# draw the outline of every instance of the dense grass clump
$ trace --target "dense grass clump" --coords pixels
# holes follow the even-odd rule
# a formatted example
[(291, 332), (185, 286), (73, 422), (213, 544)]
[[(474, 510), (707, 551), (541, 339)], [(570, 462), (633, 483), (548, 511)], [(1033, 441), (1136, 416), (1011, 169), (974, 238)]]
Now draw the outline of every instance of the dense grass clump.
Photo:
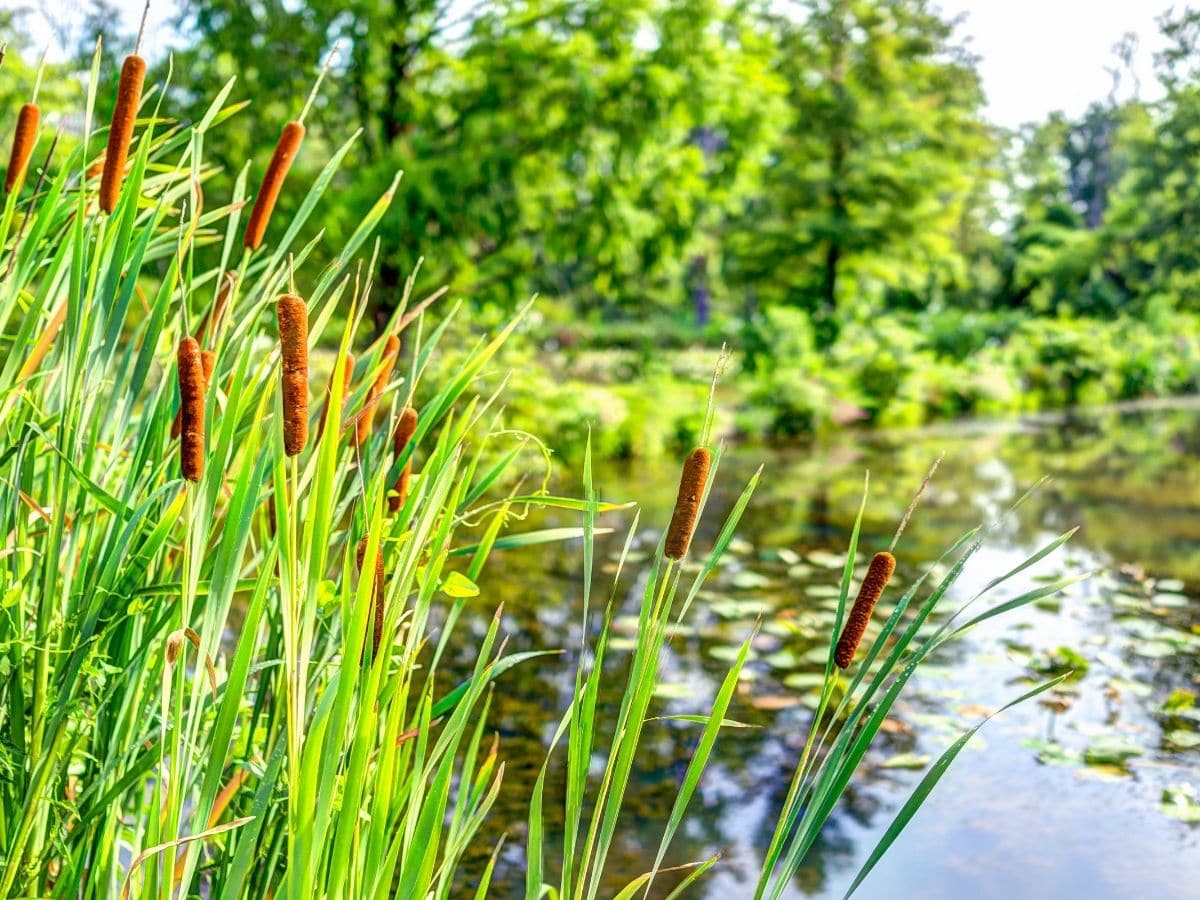
[[(554, 540), (579, 540), (582, 558), (583, 641), (574, 651), (575, 683), (549, 752), (565, 739), (565, 781), (547, 783), (550, 758), (527, 792), (526, 895), (594, 900), (606, 876), (621, 875), (624, 898), (651, 892), (721, 732), (754, 636), (748, 634), (712, 701), (690, 718), (699, 734), (651, 872), (614, 874), (609, 860), (674, 624), (688, 615), (724, 554), (760, 476), (748, 483), (713, 543), (697, 552), (695, 532), (721, 460), (708, 426), (684, 469), (679, 520), (639, 572), (623, 553), (604, 609), (592, 604), (598, 518), (620, 507), (596, 495), (587, 452), (580, 499), (524, 488), (526, 470), (542, 458), (535, 441), (506, 429), (495, 396), (476, 393), (483, 374), (525, 314), (466, 349), (442, 346), (455, 305), (436, 324), (405, 294), (379, 338), (363, 326), (376, 247), (367, 243), (393, 199), (398, 177), (323, 269), (308, 263), (316, 243), (296, 243), (356, 138), (336, 149), (272, 244), (239, 240), (248, 176), (243, 168), (229, 197), (206, 197), (205, 135), (234, 114), (228, 83), (192, 125), (171, 122), (160, 91), (135, 142), (130, 131), (141, 74), (113, 127), (97, 202), (92, 108), (81, 145), (51, 160), (42, 185), (24, 199), (8, 192), (0, 232), (0, 456), (0, 897), (422, 898), (488, 894), (494, 863), (467, 872), (463, 860), (490, 814), (505, 771), (503, 749), (488, 737), (490, 692), (513, 665), (542, 665), (544, 650), (512, 649), (485, 572), (493, 555)], [(835, 666), (833, 641), (845, 618), (859, 536), (851, 534), (819, 708), (758, 877), (757, 896), (779, 896), (820, 833), (906, 680), (935, 648), (984, 619), (1060, 589), (1056, 583), (936, 629), (923, 627), (981, 541), (974, 531), (953, 548), (950, 573), (919, 595), (929, 571), (909, 587), (850, 675)], [(639, 629), (627, 662), (615, 730), (597, 728), (612, 618), (630, 586)], [(310, 440), (310, 357), (331, 363), (322, 429)], [(579, 516), (578, 526), (541, 531), (521, 523), (533, 505)], [(449, 679), (442, 664), (449, 647), (468, 649), (475, 666), (465, 679)], [(673, 871), (681, 891), (718, 863), (716, 856)], [(354, 349), (372, 361), (357, 392), (351, 381)], [(1065, 541), (1065, 536), (987, 587), (991, 591)], [(932, 786), (928, 783), (903, 810), (886, 846)], [(476, 631), (456, 627), (467, 606), (487, 624)], [(101, 78), (98, 51), (91, 72), (91, 97)]]

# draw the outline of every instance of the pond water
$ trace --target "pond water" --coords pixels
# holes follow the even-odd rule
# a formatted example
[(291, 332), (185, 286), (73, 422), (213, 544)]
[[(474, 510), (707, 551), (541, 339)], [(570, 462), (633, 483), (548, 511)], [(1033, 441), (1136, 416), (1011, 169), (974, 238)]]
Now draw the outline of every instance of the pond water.
[[(871, 488), (860, 548), (865, 556), (885, 546), (930, 461), (944, 451), (946, 460), (896, 551), (900, 566), (880, 606), (883, 614), (911, 580), (967, 530), (983, 521), (997, 523), (942, 608), (952, 610), (988, 581), (1074, 525), (1081, 528), (1069, 544), (1019, 578), (1018, 589), (1080, 570), (1098, 573), (1056, 599), (989, 622), (938, 653), (909, 686), (791, 890), (791, 897), (840, 897), (924, 769), (959, 733), (1048, 673), (1076, 671), (1060, 692), (1006, 713), (983, 728), (856, 896), (865, 898), (1196, 897), (1200, 880), (1200, 733), (1200, 551), (1200, 406), (1165, 406), (1001, 423), (962, 424), (917, 432), (847, 435), (822, 445), (791, 448), (736, 447), (727, 451), (692, 553), (706, 552), (741, 488), (761, 463), (765, 474), (739, 529), (739, 538), (665, 655), (660, 713), (704, 713), (736, 647), (761, 615), (764, 627), (729, 717), (759, 727), (726, 730), (668, 862), (694, 862), (723, 849), (723, 860), (688, 896), (748, 898), (811, 717), (838, 571), (833, 554), (843, 553), (868, 469)], [(491, 713), (508, 765), (494, 821), (480, 843), (508, 834), (494, 894), (520, 895), (527, 800), (551, 733), (570, 695), (576, 658), (570, 654), (529, 662), (503, 675)], [(496, 604), (504, 601), (510, 652), (580, 645), (580, 547), (575, 543), (499, 552), (481, 580), (486, 589), (459, 627), (481, 631)], [(699, 730), (694, 725), (659, 721), (648, 726), (623, 822), (612, 850), (606, 896), (649, 867)], [(637, 500), (643, 514), (631, 571), (651, 552), (673, 503), (678, 468), (664, 464), (598, 466), (597, 487), (605, 500)], [(618, 589), (618, 633), (626, 635), (640, 595), (628, 569)], [(607, 597), (618, 539), (599, 545), (596, 597)], [(617, 696), (627, 655), (614, 652), (608, 683)], [(632, 513), (620, 510), (603, 522), (623, 537)], [(575, 523), (562, 513), (531, 518), (527, 527)], [(1048, 479), (1015, 514), (1007, 508), (1043, 475)], [(551, 833), (562, 815), (557, 793), (546, 811)], [(579, 488), (560, 472), (557, 489)]]

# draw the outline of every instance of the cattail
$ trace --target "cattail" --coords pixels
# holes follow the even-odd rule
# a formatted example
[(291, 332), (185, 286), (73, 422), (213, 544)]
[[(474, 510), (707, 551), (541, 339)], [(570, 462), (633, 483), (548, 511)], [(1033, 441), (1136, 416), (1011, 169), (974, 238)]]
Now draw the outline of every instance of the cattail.
[(389, 334), (382, 355), (383, 368), (371, 386), (356, 424), (355, 443), (356, 447), (361, 447), (366, 441), (370, 434), (376, 409), (383, 390), (391, 376), (400, 347), (399, 337)]
[(290, 121), (285, 125), (264, 176), (250, 216), (248, 220), (244, 238), (244, 246), (251, 250), (257, 249), (262, 241), (284, 180), (298, 151), (305, 134), (305, 127), (300, 121)]
[(40, 110), (36, 103), (27, 103), (22, 106), (18, 116), (9, 163), (4, 183), (5, 193), (19, 192), (23, 184), (29, 161), (37, 140), (37, 134), (40, 122)]
[(212, 306), (199, 325), (195, 333), (196, 339), (203, 344), (210, 327), (214, 330), (218, 327), (227, 307), (238, 277), (236, 271), (230, 270), (223, 274), (221, 284), (216, 297)]
[(30, 355), (19, 371), (16, 379), (18, 383), (35, 373), (50, 349), (65, 320), (67, 312), (67, 301), (65, 298), (53, 313), (50, 321), (35, 345)]
[[(347, 353), (342, 368), (342, 400), (344, 405), (350, 391), (355, 361), (353, 354)], [(318, 424), (318, 441), (323, 434), (329, 412), (330, 397), (332, 389), (333, 377), (331, 373), (330, 384), (327, 388), (325, 403)]]
[[(382, 551), (381, 546), (376, 555), (373, 591), (373, 623), (372, 646), (372, 660), (377, 656), (382, 639), (384, 620), (384, 606), (386, 582)], [(357, 546), (356, 558), (359, 572), (362, 572), (368, 541), (368, 537), (363, 537)]]
[(676, 502), (665, 542), (665, 557), (678, 560), (686, 555), (692, 536), (709, 470), (711, 459), (709, 451), (701, 447), (693, 450), (685, 460)]
[(281, 346), (284, 431), (285, 452), (290, 457), (302, 452), (307, 442), (308, 422), (308, 326), (307, 309), (304, 300), (294, 294), (283, 294), (276, 305)]
[[(405, 406), (399, 415), (393, 438), (394, 444), (394, 452), (397, 458), (404, 453), (416, 430), (418, 422), (418, 412), (411, 406)], [(394, 486), (392, 494), (389, 498), (389, 510), (394, 513), (401, 509), (407, 500), (412, 467), (411, 455), (401, 470)]]
[[(201, 354), (201, 359), (203, 379), (203, 391), (205, 395), (211, 384), (212, 375), (215, 368), (216, 355), (211, 351), (203, 350)], [(182, 431), (182, 421), (183, 411), (182, 404), (173, 421), (170, 433), (171, 439), (178, 438)]]
[(106, 154), (102, 153), (100, 157), (87, 168), (85, 172), (85, 180), (89, 180), (101, 175), (104, 169), (106, 158)]
[(116, 207), (121, 191), (135, 119), (139, 108), (146, 69), (145, 60), (136, 54), (130, 54), (123, 62), (104, 161), (100, 193), (100, 208), (110, 215)]
[(182, 474), (189, 481), (198, 482), (203, 474), (204, 451), (204, 417), (205, 401), (203, 360), (198, 342), (193, 337), (185, 337), (180, 342), (177, 359), (181, 420), (181, 438), (180, 455)]
[(881, 551), (873, 557), (836, 647), (834, 659), (839, 668), (844, 669), (849, 666), (863, 637), (875, 607), (895, 570), (896, 558), (889, 551)]

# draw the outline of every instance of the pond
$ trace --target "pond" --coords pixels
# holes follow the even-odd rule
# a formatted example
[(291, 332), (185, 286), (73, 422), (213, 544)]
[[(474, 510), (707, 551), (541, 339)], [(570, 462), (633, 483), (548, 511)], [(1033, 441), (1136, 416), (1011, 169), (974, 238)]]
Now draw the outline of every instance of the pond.
[[(739, 528), (739, 538), (666, 653), (660, 712), (704, 713), (736, 647), (762, 615), (763, 629), (729, 717), (758, 727), (726, 730), (668, 862), (697, 861), (723, 849), (722, 861), (689, 896), (747, 897), (812, 715), (839, 563), (860, 500), (864, 470), (872, 473), (859, 576), (870, 553), (885, 547), (930, 462), (944, 450), (946, 459), (896, 551), (900, 567), (880, 606), (885, 613), (908, 582), (967, 530), (983, 521), (997, 523), (942, 608), (953, 609), (990, 579), (1075, 525), (1081, 528), (1068, 545), (1025, 573), (1023, 587), (1081, 570), (1097, 573), (1055, 599), (988, 622), (938, 653), (908, 688), (791, 890), (792, 897), (840, 897), (926, 766), (962, 731), (1051, 672), (1075, 671), (1061, 691), (1003, 714), (983, 729), (857, 894), (863, 898), (1153, 897), (1194, 898), (1200, 871), (1200, 623), (1200, 406), (1166, 405), (999, 423), (960, 424), (917, 432), (849, 434), (820, 445), (793, 448), (733, 447), (726, 452), (694, 547), (704, 553), (748, 478), (763, 463), (764, 477)], [(495, 895), (519, 895), (528, 797), (554, 726), (570, 696), (576, 657), (570, 653), (527, 663), (503, 675), (491, 712), (508, 770), (486, 842), (507, 833)], [(459, 627), (481, 631), (496, 604), (504, 601), (510, 652), (580, 645), (580, 550), (578, 543), (498, 552), (481, 582), (488, 587)], [(698, 732), (693, 724), (660, 721), (648, 727), (624, 819), (609, 859), (614, 878), (602, 896), (649, 868)], [(641, 522), (632, 567), (650, 555), (673, 502), (678, 468), (666, 463), (598, 466), (596, 484), (604, 499), (639, 501)], [(607, 597), (618, 546), (632, 515), (622, 510), (603, 517), (615, 533), (599, 546), (595, 597)], [(617, 632), (627, 637), (639, 594), (628, 571), (619, 585)], [(608, 682), (616, 697), (625, 671), (616, 652)], [(574, 523), (562, 513), (531, 519), (525, 527)], [(1016, 512), (1007, 512), (1015, 500), (1044, 476), (1048, 478)], [(557, 802), (546, 811), (551, 825), (563, 814)], [(579, 489), (561, 472), (556, 487)]]

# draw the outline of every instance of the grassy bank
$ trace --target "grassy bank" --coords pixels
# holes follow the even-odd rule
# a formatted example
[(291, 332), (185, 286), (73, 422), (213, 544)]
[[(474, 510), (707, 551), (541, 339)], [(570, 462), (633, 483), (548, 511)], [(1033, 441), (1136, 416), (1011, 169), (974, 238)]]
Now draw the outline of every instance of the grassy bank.
[(857, 427), (902, 428), (969, 416), (993, 417), (1194, 394), (1200, 382), (1200, 316), (1176, 312), (1149, 319), (1030, 318), (1019, 313), (898, 313), (844, 325), (831, 347), (816, 347), (806, 314), (776, 310), (753, 327), (716, 325), (701, 335), (685, 323), (669, 319), (630, 326), (557, 326), (536, 322), (503, 359), (519, 376), (513, 380), (506, 401), (514, 426), (539, 431), (554, 448), (577, 459), (589, 427), (596, 428), (601, 451), (612, 456), (653, 456), (685, 450), (695, 440), (701, 420), (696, 411), (706, 389), (711, 364), (723, 343), (731, 348), (730, 361), (720, 387), (723, 406), (731, 411), (728, 432), (753, 439), (789, 440)]

